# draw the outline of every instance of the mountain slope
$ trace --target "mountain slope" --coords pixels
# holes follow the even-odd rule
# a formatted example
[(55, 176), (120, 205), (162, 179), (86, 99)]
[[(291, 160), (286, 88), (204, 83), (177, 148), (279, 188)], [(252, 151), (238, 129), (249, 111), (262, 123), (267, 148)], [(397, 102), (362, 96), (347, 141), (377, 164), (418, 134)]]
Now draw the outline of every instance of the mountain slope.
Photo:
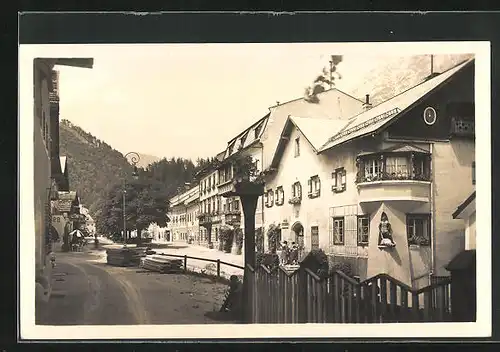
[[(60, 120), (60, 155), (68, 157), (68, 167), (71, 189), (78, 191), (82, 202), (89, 210), (95, 220), (99, 220), (100, 212), (110, 189), (117, 184), (122, 184), (123, 180), (132, 175), (132, 167), (120, 152), (114, 149), (109, 145), (67, 120)], [(191, 160), (180, 158), (163, 159), (140, 153), (141, 162), (137, 166), (146, 169), (141, 172), (144, 177), (150, 177), (164, 184), (169, 196), (173, 196), (179, 188), (192, 181), (197, 170), (204, 164), (205, 160), (198, 159), (196, 167)]]
[[(365, 95), (369, 93), (371, 102), (374, 106), (420, 83), (431, 74), (431, 62), (430, 55), (418, 55), (416, 56), (396, 57), (387, 61), (382, 65), (377, 67), (369, 72), (360, 82), (356, 82), (353, 89), (349, 93), (364, 100)], [(473, 55), (465, 54), (458, 54), (456, 55), (434, 55), (433, 72), (442, 72), (451, 68), (464, 61), (473, 57)], [(343, 78), (348, 80), (348, 77)]]
[(110, 186), (121, 183), (124, 178), (132, 172), (132, 168), (122, 154), (104, 142), (84, 131), (79, 127), (66, 120), (61, 120), (60, 127), (60, 155), (68, 157), (68, 168), (71, 188), (78, 191), (83, 202), (87, 207), (91, 213), (94, 213), (99, 202)]
[(140, 158), (139, 162), (137, 164), (138, 167), (145, 168), (151, 164), (158, 162), (162, 159), (158, 157), (157, 156), (139, 153), (138, 153)]

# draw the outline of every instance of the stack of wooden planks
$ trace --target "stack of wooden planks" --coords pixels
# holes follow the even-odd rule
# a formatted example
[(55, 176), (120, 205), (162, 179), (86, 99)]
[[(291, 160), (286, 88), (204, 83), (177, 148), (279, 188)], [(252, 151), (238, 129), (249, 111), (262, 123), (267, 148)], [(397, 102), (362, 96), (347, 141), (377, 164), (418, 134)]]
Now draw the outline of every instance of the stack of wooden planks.
[(152, 254), (154, 255), (148, 255), (141, 260), (141, 267), (146, 270), (158, 272), (163, 273), (170, 273), (181, 272), (183, 269), (183, 264), (181, 259), (171, 258), (165, 257), (167, 256)]
[(139, 264), (142, 256), (144, 256), (144, 248), (139, 248), (130, 247), (126, 248), (110, 248), (106, 250), (107, 256), (107, 264), (117, 266), (135, 266)]

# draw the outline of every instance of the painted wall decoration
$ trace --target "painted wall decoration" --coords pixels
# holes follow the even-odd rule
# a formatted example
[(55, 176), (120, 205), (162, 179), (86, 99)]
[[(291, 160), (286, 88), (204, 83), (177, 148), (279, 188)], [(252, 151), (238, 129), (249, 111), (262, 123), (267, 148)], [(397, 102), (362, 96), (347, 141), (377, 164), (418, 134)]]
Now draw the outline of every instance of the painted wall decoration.
[(379, 247), (385, 248), (388, 247), (390, 248), (395, 247), (395, 243), (392, 236), (392, 228), (387, 215), (384, 211), (383, 213), (382, 211), (381, 218), (379, 225)]

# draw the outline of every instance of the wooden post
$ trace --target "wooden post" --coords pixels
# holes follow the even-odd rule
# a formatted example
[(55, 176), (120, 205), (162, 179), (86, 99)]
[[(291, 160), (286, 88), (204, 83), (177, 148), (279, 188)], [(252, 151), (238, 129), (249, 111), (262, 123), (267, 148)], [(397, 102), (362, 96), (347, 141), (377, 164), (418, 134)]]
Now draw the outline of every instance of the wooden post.
[[(244, 263), (245, 269), (249, 265), (253, 268), (255, 268), (255, 212), (259, 195), (242, 195), (240, 198), (242, 204), (244, 219)], [(244, 302), (248, 302), (250, 295), (248, 291), (248, 278), (244, 276), (243, 284)], [(251, 323), (251, 315), (249, 314), (245, 318), (245, 322)], [(248, 276), (248, 271), (244, 270), (244, 275)]]
[(217, 259), (217, 278), (220, 279), (220, 259)]
[(187, 255), (184, 255), (184, 272), (187, 272)]

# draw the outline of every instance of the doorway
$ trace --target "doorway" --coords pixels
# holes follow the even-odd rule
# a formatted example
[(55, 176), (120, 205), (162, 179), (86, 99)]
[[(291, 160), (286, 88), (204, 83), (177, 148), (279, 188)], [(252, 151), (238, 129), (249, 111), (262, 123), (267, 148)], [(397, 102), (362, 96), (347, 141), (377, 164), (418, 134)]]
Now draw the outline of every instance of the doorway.
[(292, 230), (294, 233), (294, 241), (297, 245), (299, 250), (299, 261), (302, 257), (304, 252), (304, 243), (305, 245), (304, 236), (304, 228), (303, 226), (299, 221), (292, 226)]

